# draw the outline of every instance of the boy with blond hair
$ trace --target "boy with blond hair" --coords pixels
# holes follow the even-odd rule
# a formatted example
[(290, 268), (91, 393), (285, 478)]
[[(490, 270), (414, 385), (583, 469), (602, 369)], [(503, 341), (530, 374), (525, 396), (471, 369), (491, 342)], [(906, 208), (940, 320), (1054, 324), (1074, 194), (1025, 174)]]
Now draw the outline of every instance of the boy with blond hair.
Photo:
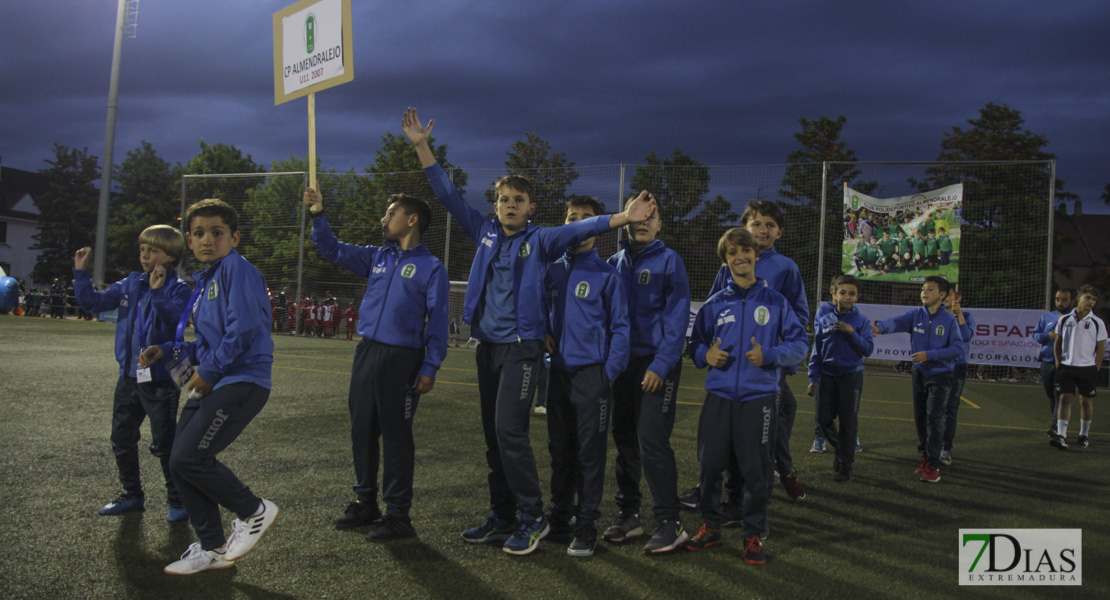
[(189, 286), (177, 278), (176, 269), (186, 247), (181, 232), (167, 225), (154, 225), (143, 230), (138, 239), (141, 271), (136, 271), (102, 291), (94, 291), (88, 268), (92, 251), (88, 247), (77, 250), (74, 260), (74, 290), (78, 305), (91, 314), (119, 308), (114, 349), (120, 372), (114, 398), (111, 439), (123, 492), (119, 497), (100, 508), (99, 515), (112, 515), (144, 509), (145, 499), (140, 477), (138, 444), (142, 422), (149, 416), (152, 441), (149, 450), (160, 460), (167, 492), (167, 520), (173, 522), (186, 520), (187, 516), (170, 471), (170, 456), (174, 441), (180, 390), (161, 364), (148, 369), (138, 365), (138, 358), (143, 348), (172, 339), (175, 327), (189, 298)]

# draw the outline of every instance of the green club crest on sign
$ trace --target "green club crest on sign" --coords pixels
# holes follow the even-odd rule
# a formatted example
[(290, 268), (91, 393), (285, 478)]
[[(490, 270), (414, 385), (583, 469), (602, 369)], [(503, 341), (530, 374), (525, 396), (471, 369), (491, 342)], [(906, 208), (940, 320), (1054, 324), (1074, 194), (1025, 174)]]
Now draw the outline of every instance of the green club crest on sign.
[(651, 279), (651, 272), (647, 269), (643, 269), (640, 273), (638, 277), (638, 285), (645, 286), (649, 284)]
[(406, 279), (410, 279), (415, 274), (416, 270), (415, 265), (410, 263), (404, 266), (401, 272), (402, 278)]
[(764, 306), (760, 306), (756, 308), (754, 313), (754, 317), (756, 321), (759, 325), (765, 325), (768, 323), (770, 315), (769, 310)]
[(217, 281), (213, 280), (209, 286), (207, 297), (209, 301), (215, 300), (219, 294), (219, 287)]
[(858, 210), (859, 208), (859, 197), (855, 195), (851, 195), (851, 205), (853, 210)]
[(310, 54), (314, 51), (316, 24), (316, 19), (313, 13), (309, 13), (305, 19), (304, 32), (304, 36), (306, 47), (306, 53)]
[(529, 256), (531, 252), (530, 251), (530, 244), (527, 242), (521, 245), (521, 246), (518, 254), (519, 258), (525, 258)]
[(588, 295), (590, 290), (590, 286), (588, 282), (583, 281), (577, 284), (575, 291), (575, 296), (580, 299), (585, 299)]
[(945, 332), (945, 327), (942, 325), (938, 325), (936, 329), (936, 335), (939, 336), (943, 336)]

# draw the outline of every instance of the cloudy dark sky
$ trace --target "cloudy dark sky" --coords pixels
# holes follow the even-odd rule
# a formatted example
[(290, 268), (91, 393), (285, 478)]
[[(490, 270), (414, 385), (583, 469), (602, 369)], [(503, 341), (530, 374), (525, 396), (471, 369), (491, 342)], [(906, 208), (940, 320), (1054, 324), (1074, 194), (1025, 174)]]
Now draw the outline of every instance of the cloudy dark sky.
[[(794, 146), (799, 117), (846, 115), (845, 138), (861, 160), (930, 160), (938, 157), (942, 133), (975, 117), (988, 101), (1021, 110), (1028, 130), (1046, 136), (1068, 190), (1079, 194), (1087, 210), (1106, 209), (1099, 197), (1110, 178), (1106, 159), (1110, 128), (1110, 8), (1105, 2), (874, 2), (780, 1), (775, 3), (641, 0), (538, 1), (354, 0), (355, 81), (317, 94), (318, 150), (326, 168), (361, 170), (370, 163), (384, 131), (397, 132), (404, 107), (417, 105), (423, 118), (435, 117), (437, 140), (449, 144), (451, 161), (465, 168), (499, 167), (512, 141), (533, 130), (581, 166), (638, 162), (651, 149), (667, 154), (676, 146), (708, 165), (781, 164)], [(137, 37), (124, 43), (116, 148), (117, 163), (144, 139), (170, 162), (185, 162), (198, 151), (198, 140), (235, 145), (261, 163), (308, 153), (304, 98), (273, 106), (272, 14), (292, 0), (146, 1), (140, 4)], [(6, 167), (42, 169), (54, 142), (102, 154), (116, 4), (115, 0), (6, 1), (0, 17), (0, 154)]]

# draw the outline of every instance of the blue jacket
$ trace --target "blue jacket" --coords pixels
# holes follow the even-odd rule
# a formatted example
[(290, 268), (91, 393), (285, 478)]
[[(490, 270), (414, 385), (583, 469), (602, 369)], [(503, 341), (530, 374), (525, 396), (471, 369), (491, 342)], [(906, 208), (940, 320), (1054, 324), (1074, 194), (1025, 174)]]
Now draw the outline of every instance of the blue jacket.
[(497, 218), (488, 218), (468, 204), (447, 176), (439, 164), (425, 168), (425, 172), (437, 196), (449, 212), (477, 244), (477, 251), (473, 260), (464, 301), (463, 316), (465, 322), (471, 323), (479, 302), (483, 299), (487, 275), (492, 261), (496, 259), (502, 244), (510, 244), (511, 255), (517, 257), (513, 265), (513, 298), (518, 340), (543, 339), (547, 328), (547, 309), (544, 291), (544, 279), (548, 266), (563, 254), (567, 249), (589, 238), (608, 232), (610, 216), (593, 217), (558, 227), (544, 227), (530, 224), (512, 236), (506, 236)]
[(926, 351), (928, 360), (922, 364), (914, 364), (915, 368), (930, 376), (954, 371), (955, 359), (964, 353), (965, 345), (955, 318), (942, 307), (934, 314), (930, 314), (926, 308), (918, 307), (898, 316), (881, 321), (876, 324), (881, 333), (907, 332), (911, 334), (910, 343), (910, 353)]
[(549, 301), (550, 330), (557, 344), (557, 351), (552, 357), (552, 367), (569, 372), (588, 365), (604, 364), (607, 377), (611, 383), (627, 368), (630, 351), (630, 331), (626, 294), (623, 281), (616, 270), (599, 257), (595, 248), (576, 254), (568, 250), (563, 256), (549, 267), (545, 280)]
[(627, 239), (621, 241), (622, 249), (607, 260), (621, 274), (628, 294), (629, 314), (631, 329), (631, 357), (655, 355), (648, 369), (663, 379), (680, 362), (689, 326), (690, 296), (688, 279), (683, 261), (675, 251), (666, 247), (661, 240), (655, 239), (633, 256)]
[(1061, 316), (1059, 312), (1054, 310), (1042, 315), (1033, 333), (1035, 340), (1042, 345), (1040, 353), (1040, 360), (1043, 362), (1049, 362), (1055, 364), (1054, 346), (1054, 342), (1048, 335), (1054, 332), (1058, 321)]
[[(138, 354), (147, 346), (173, 340), (176, 326), (187, 304), (191, 291), (188, 285), (180, 280), (173, 269), (167, 269), (166, 281), (159, 289), (150, 290), (148, 273), (134, 272), (102, 291), (94, 291), (89, 271), (74, 269), (74, 291), (77, 303), (87, 312), (98, 313), (118, 308), (115, 342), (115, 355), (120, 367), (119, 376), (136, 377)], [(151, 319), (151, 307), (153, 307), (153, 319), (146, 331), (146, 340), (138, 340), (139, 327), (136, 322), (137, 315), (141, 314), (145, 319)], [(154, 364), (151, 369), (152, 380), (159, 381), (169, 380), (170, 376), (162, 364)]]
[[(870, 356), (874, 349), (874, 343), (870, 320), (855, 307), (845, 313), (840, 313), (835, 302), (831, 301), (818, 307), (814, 322), (815, 335), (813, 349), (810, 359), (808, 373), (810, 382), (817, 382), (820, 375), (838, 375), (864, 370), (864, 359)], [(836, 321), (842, 321), (853, 327), (855, 331), (851, 333), (839, 333), (834, 328)]]
[[(787, 298), (792, 308), (804, 326), (809, 324), (810, 316), (807, 297), (799, 269), (794, 261), (780, 254), (773, 247), (761, 252), (755, 268), (756, 277), (764, 280), (764, 284)], [(732, 281), (731, 273), (727, 265), (722, 265), (712, 286), (710, 296), (722, 289)], [(797, 365), (785, 366), (789, 375), (797, 372)]]
[[(260, 271), (232, 249), (229, 254), (204, 270), (194, 274), (195, 285), (202, 290), (195, 304), (191, 308), (196, 342), (182, 342), (181, 351), (186, 353), (199, 375), (216, 389), (233, 383), (248, 382), (270, 389), (274, 345), (270, 336), (271, 314), (266, 282)], [(161, 345), (166, 360), (173, 356), (174, 340)]]
[(972, 340), (975, 334), (976, 322), (972, 314), (963, 309), (965, 324), (958, 326), (963, 340), (964, 349), (962, 354), (956, 358), (955, 365), (967, 365), (970, 361), (970, 354), (972, 346)]
[(362, 246), (339, 242), (332, 232), (326, 217), (322, 214), (313, 218), (312, 241), (326, 259), (369, 280), (359, 313), (358, 331), (360, 336), (384, 344), (408, 348), (427, 348), (420, 374), (434, 379), (447, 351), (449, 280), (441, 261), (432, 255), (424, 243), (403, 251), (395, 244), (388, 241), (384, 247)]
[[(746, 290), (732, 282), (724, 289), (711, 296), (699, 310), (695, 320), (691, 342), (694, 363), (699, 369), (708, 366), (705, 356), (708, 349), (720, 338), (720, 349), (728, 353), (729, 357), (723, 369), (710, 368), (705, 383), (707, 391), (723, 398), (735, 401), (746, 401), (779, 393), (780, 367), (798, 364), (806, 353), (808, 338), (804, 328), (786, 298), (757, 279), (757, 283)], [(753, 348), (751, 341), (753, 336), (762, 347), (763, 365), (757, 368), (744, 355)]]

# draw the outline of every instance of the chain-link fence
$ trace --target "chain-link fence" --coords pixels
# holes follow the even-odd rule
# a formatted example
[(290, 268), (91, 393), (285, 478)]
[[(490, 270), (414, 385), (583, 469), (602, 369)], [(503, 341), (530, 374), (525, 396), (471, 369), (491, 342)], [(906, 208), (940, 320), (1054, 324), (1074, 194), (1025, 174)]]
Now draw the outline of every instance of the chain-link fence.
[[(852, 268), (846, 237), (852, 216), (843, 203), (845, 184), (877, 198), (908, 196), (962, 182), (963, 206), (944, 215), (959, 232), (958, 246), (952, 254), (966, 307), (1047, 309), (1051, 292), (1052, 204), (1055, 181), (1053, 161), (1020, 162), (876, 163), (824, 163), (718, 167), (698, 166), (613, 165), (574, 167), (578, 178), (560, 188), (538, 185), (532, 195), (538, 206), (533, 222), (545, 226), (562, 225), (566, 199), (573, 194), (596, 197), (610, 213), (620, 210), (624, 200), (646, 188), (658, 198), (663, 224), (660, 237), (684, 259), (694, 301), (704, 300), (720, 265), (715, 243), (726, 229), (737, 226), (747, 205), (755, 199), (777, 201), (785, 214), (784, 233), (775, 248), (800, 266), (811, 309), (829, 296), (822, 291), (835, 275)], [(185, 176), (182, 185), (182, 208), (202, 198), (219, 197), (239, 210), (242, 236), (238, 251), (260, 269), (268, 281), (273, 298), (276, 332), (303, 333), (307, 306), (331, 306), (340, 316), (350, 307), (358, 308), (367, 280), (326, 261), (311, 247), (311, 222), (301, 202), (307, 173), (281, 173)], [(476, 246), (437, 201), (422, 171), (386, 174), (318, 174), (327, 216), (339, 240), (355, 244), (381, 244), (380, 222), (390, 194), (404, 192), (430, 201), (434, 218), (423, 239), (433, 254), (442, 260), (453, 283), (451, 314), (466, 339), (466, 327), (461, 323), (462, 297)], [(493, 216), (491, 183), (506, 173), (504, 169), (452, 169), (449, 174), (474, 208)], [(867, 303), (916, 305), (919, 281), (866, 280), (863, 289)], [(620, 231), (600, 237), (597, 250), (604, 257), (616, 252)], [(537, 171), (522, 173), (536, 182), (561, 179)]]

